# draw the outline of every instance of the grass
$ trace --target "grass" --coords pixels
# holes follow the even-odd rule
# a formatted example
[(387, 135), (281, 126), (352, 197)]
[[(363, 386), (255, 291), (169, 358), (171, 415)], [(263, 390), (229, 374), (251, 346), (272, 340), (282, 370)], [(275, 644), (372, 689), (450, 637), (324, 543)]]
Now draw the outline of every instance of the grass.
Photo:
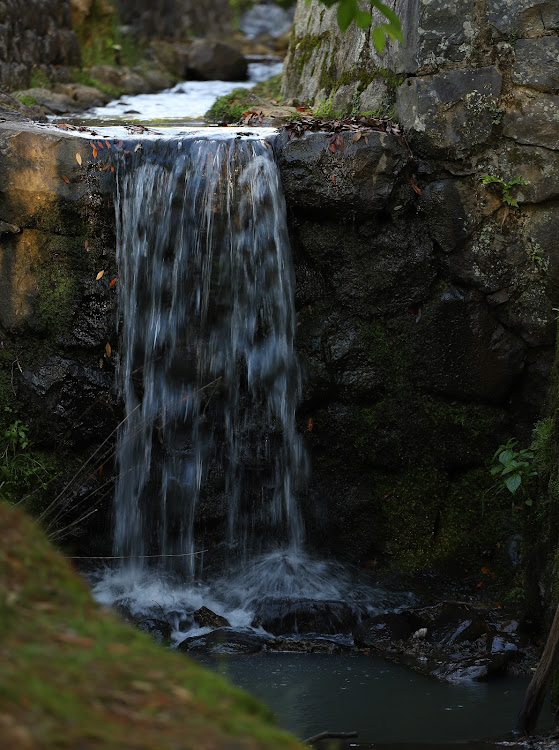
[(0, 672), (0, 732), (6, 747), (71, 750), (214, 750), (296, 750), (302, 747), (294, 738), (274, 727), (271, 712), (256, 700), (182, 655), (162, 648), (144, 634), (120, 622), (114, 615), (99, 608), (93, 601), (86, 586), (64, 557), (50, 545), (37, 525), (19, 510), (0, 502), (0, 627), (2, 634), (2, 668)]
[(258, 108), (258, 104), (261, 99), (280, 101), (281, 95), (281, 73), (265, 81), (259, 83), (250, 89), (244, 88), (237, 88), (230, 93), (218, 98), (205, 115), (206, 122), (219, 122), (234, 123), (238, 122), (245, 111), (252, 108)]

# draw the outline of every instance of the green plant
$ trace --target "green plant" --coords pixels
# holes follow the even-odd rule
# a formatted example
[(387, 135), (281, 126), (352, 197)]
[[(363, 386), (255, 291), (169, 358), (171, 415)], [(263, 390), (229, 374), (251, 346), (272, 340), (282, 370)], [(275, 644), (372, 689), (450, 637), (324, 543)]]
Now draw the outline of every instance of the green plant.
[[(403, 38), (400, 19), (397, 14), (380, 0), (369, 0), (370, 5), (384, 16), (386, 21), (374, 26), (372, 33), (372, 42), (379, 53), (383, 52), (387, 38), (403, 42)], [(372, 14), (359, 8), (358, 0), (318, 0), (324, 5), (331, 7), (337, 4), (337, 19), (340, 30), (344, 33), (354, 20), (358, 28), (368, 28), (373, 20)]]
[(506, 490), (514, 496), (520, 489), (524, 496), (524, 503), (527, 507), (532, 505), (532, 501), (526, 494), (527, 488), (530, 478), (538, 474), (534, 466), (535, 454), (532, 448), (527, 449), (515, 450), (518, 441), (512, 437), (507, 443), (498, 447), (492, 459), (491, 475), (497, 478), (498, 491)]
[[(16, 419), (4, 430), (0, 458), (0, 496), (10, 500), (16, 500), (31, 490), (39, 486), (46, 489), (50, 476), (49, 468), (39, 461), (32, 453), (32, 445), (28, 436), (28, 428), (20, 419)], [(9, 407), (5, 407), (6, 412), (11, 413), (12, 411)]]
[(511, 206), (518, 207), (518, 201), (511, 195), (510, 190), (517, 185), (529, 185), (531, 181), (520, 177), (514, 177), (510, 180), (506, 181), (500, 177), (493, 175), (485, 174), (480, 177), (484, 185), (495, 184), (502, 190), (502, 201)]

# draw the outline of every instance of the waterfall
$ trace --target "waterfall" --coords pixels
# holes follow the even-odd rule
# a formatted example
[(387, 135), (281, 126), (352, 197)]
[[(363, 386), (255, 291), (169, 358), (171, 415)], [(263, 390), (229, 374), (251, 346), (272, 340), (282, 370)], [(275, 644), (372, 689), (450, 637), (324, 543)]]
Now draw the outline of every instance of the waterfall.
[(153, 554), (160, 565), (194, 579), (200, 572), (197, 537), (198, 513), (223, 521), (228, 560), (245, 561), (256, 555), (282, 547), (297, 555), (305, 535), (295, 492), (306, 482), (306, 455), (295, 422), (295, 410), (301, 394), (301, 373), (294, 349), (294, 282), (281, 181), (270, 143), (263, 138), (196, 134), (143, 143), (141, 148), (116, 164), (116, 215), (121, 353), (119, 381), (127, 415), (118, 437), (118, 480), (115, 499), (114, 555), (129, 558), (129, 566), (140, 571)]

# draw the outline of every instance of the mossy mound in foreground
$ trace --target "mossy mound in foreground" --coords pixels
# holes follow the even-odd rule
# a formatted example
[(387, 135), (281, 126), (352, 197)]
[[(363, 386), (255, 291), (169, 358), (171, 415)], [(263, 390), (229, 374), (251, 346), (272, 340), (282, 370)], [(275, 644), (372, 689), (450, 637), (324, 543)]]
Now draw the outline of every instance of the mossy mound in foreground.
[(164, 649), (95, 604), (86, 586), (64, 557), (51, 546), (35, 523), (20, 512), (0, 502), (0, 630), (2, 634), (0, 681), (0, 735), (3, 747), (24, 750), (36, 748), (102, 750), (276, 750), (302, 747), (296, 740), (274, 726), (270, 711), (245, 693), (185, 657)]

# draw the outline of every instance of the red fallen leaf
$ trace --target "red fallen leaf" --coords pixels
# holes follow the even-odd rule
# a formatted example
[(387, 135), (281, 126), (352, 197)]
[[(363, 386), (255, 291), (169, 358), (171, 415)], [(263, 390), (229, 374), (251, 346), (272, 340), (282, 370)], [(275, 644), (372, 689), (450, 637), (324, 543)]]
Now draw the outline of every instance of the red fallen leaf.
[(299, 106), (301, 107), (296, 107), (296, 110), (300, 112), (303, 112), (308, 110), (309, 108), (306, 106)]
[(422, 195), (422, 191), (417, 184), (416, 180), (415, 175), (412, 175), (411, 180), (411, 184), (413, 189), (418, 195)]
[(490, 573), (490, 570), (486, 567), (482, 567), (481, 570), (482, 574), (486, 575)]
[(310, 417), (307, 423), (307, 429), (310, 433), (313, 429), (314, 425), (314, 421), (312, 417)]
[(93, 157), (96, 158), (97, 158), (98, 154), (98, 152), (96, 148), (95, 147), (94, 145), (93, 150)]
[(111, 145), (109, 141), (107, 140), (105, 140), (104, 143), (106, 144), (107, 148), (111, 149)]
[(68, 129), (68, 125), (66, 124), (58, 124), (57, 127), (64, 130)]
[(479, 588), (483, 586), (483, 581), (482, 583), (481, 581), (477, 583), (476, 586), (477, 587)]
[(102, 151), (104, 148), (104, 146), (102, 142), (101, 141), (97, 141), (96, 144)]
[(111, 172), (114, 172), (115, 171), (114, 166), (111, 166), (110, 169)]
[(88, 241), (86, 238), (84, 245), (86, 250), (88, 250)]
[(110, 169), (110, 165), (105, 165), (107, 166), (103, 167), (102, 171), (106, 171)]
[(333, 185), (336, 185), (336, 178), (335, 174), (332, 178), (332, 181)]
[(61, 178), (65, 183), (70, 184), (70, 181), (68, 177), (64, 175), (62, 175)]
[(109, 342), (107, 342), (105, 346), (105, 350), (107, 357), (111, 358), (111, 353), (112, 351), (111, 346)]
[(109, 287), (113, 287), (117, 282), (117, 277), (114, 277), (109, 284)]
[(330, 150), (334, 153), (336, 152), (336, 145), (331, 141), (329, 145)]

